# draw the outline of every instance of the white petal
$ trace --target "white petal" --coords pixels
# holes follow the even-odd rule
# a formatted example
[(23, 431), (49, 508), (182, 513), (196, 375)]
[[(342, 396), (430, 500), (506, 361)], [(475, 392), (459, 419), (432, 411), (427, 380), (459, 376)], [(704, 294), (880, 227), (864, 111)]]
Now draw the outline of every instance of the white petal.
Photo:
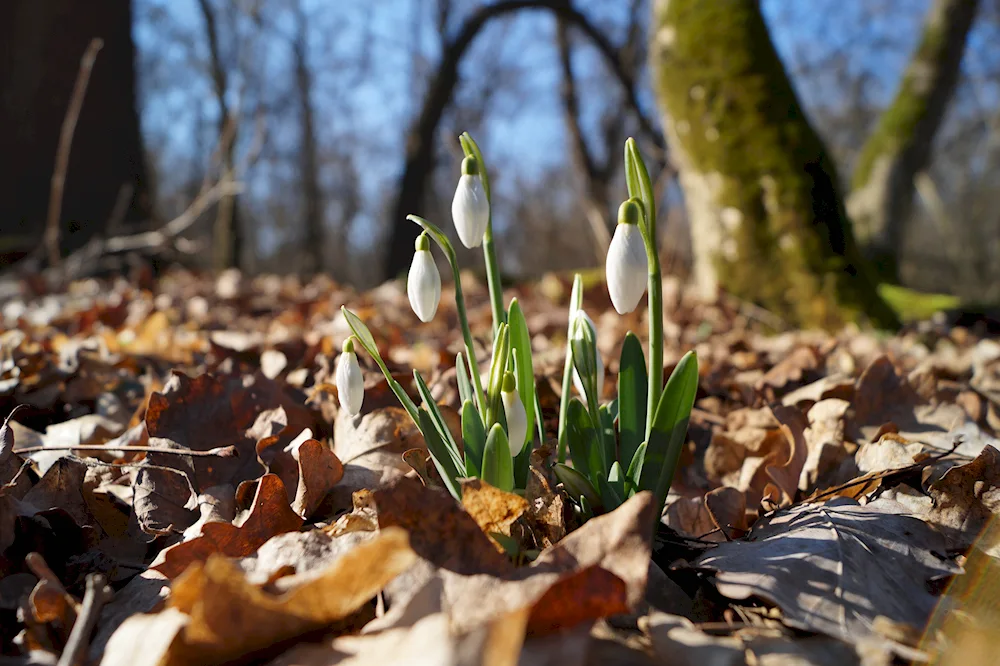
[(351, 416), (355, 416), (360, 412), (364, 396), (363, 379), (356, 352), (344, 352), (339, 356), (336, 374), (336, 383), (341, 407)]
[(429, 250), (418, 250), (414, 254), (407, 280), (407, 293), (411, 307), (420, 320), (426, 323), (432, 320), (439, 304), (441, 293), (441, 280), (439, 270)]
[(644, 244), (638, 225), (632, 224), (618, 224), (608, 252), (606, 264), (606, 274), (609, 293), (614, 306), (619, 315), (634, 311), (645, 292), (648, 274), (648, 262)]
[[(597, 380), (597, 398), (599, 401), (603, 394), (604, 372), (604, 367), (602, 358), (598, 349), (596, 356)], [(593, 320), (583, 309), (579, 309), (571, 316), (571, 320), (575, 317), (582, 317), (589, 325), (594, 333), (594, 338), (596, 341), (596, 326)], [(578, 372), (574, 366), (572, 375), (574, 386), (580, 396), (586, 399), (584, 388)]]
[(459, 238), (465, 247), (472, 249), (481, 245), (489, 220), (489, 205), (480, 175), (461, 175), (452, 204), (452, 216)]
[(507, 424), (507, 433), (510, 450), (512, 456), (518, 455), (523, 447), (527, 434), (527, 417), (525, 408), (517, 391), (501, 392), (501, 397), (504, 407)]

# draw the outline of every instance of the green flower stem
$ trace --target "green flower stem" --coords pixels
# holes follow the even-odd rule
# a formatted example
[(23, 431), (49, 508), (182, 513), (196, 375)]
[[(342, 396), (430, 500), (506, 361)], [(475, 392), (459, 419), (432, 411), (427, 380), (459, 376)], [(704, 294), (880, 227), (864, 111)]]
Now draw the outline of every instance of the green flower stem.
[(655, 242), (650, 239), (648, 235), (644, 235), (649, 268), (648, 279), (649, 342), (650, 348), (646, 435), (647, 440), (653, 426), (653, 417), (661, 395), (663, 383), (663, 331), (662, 308), (662, 284), (660, 267)]
[(486, 267), (488, 288), (490, 296), (493, 324), (492, 330), (495, 337), (500, 324), (507, 321), (503, 300), (499, 267), (493, 235), (492, 216), (493, 211), (490, 186), (487, 167), (479, 147), (469, 134), (465, 132), (459, 138), (465, 155), (474, 157), (478, 162), (483, 186), (490, 208), (490, 214), (483, 241), (483, 249)]
[(643, 214), (640, 218), (640, 226), (648, 260), (648, 290), (649, 340), (648, 389), (646, 438), (649, 439), (655, 413), (663, 387), (663, 331), (661, 270), (657, 248), (655, 197), (648, 172), (634, 139), (630, 138), (626, 141), (625, 150), (626, 178), (630, 197), (639, 199), (642, 203)]
[[(560, 401), (557, 437), (558, 445), (558, 463), (565, 464), (568, 445), (567, 438), (567, 417), (573, 388), (572, 377), (573, 369), (572, 340), (573, 314), (582, 307), (583, 290), (582, 277), (578, 272), (574, 276), (569, 305), (569, 319), (567, 333), (566, 351)], [(538, 415), (539, 421), (541, 417), (540, 411)]]
[(566, 418), (573, 388), (572, 378), (573, 368), (572, 353), (569, 342), (567, 342), (566, 356), (565, 361), (559, 412), (560, 417), (558, 423), (558, 453), (557, 461), (565, 465), (567, 449)]
[(407, 219), (418, 224), (428, 232), (446, 255), (453, 273), (456, 307), (460, 321), (464, 340), (466, 346), (470, 371), (480, 414), (485, 423), (487, 405), (481, 382), (480, 374), (467, 314), (457, 258), (453, 246), (443, 232), (437, 227), (428, 221), (416, 215), (408, 215)]

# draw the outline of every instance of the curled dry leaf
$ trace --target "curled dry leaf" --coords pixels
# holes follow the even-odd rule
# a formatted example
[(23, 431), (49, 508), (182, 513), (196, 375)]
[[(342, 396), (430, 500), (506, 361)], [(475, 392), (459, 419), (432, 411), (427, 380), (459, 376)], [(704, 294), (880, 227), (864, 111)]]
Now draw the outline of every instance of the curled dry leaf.
[(304, 518), (312, 517), (322, 504), (331, 490), (344, 477), (344, 468), (336, 454), (327, 446), (315, 439), (308, 439), (293, 449), (292, 454), (298, 466), (298, 483), (291, 509)]
[(781, 431), (785, 437), (788, 445), (788, 456), (784, 459), (780, 459), (774, 464), (767, 465), (765, 469), (777, 492), (766, 493), (772, 504), (779, 506), (788, 506), (794, 501), (797, 493), (800, 477), (808, 456), (804, 433), (808, 425), (805, 415), (796, 407), (776, 406), (772, 410), (776, 418), (781, 424)]
[(161, 552), (150, 568), (159, 572), (170, 578), (175, 578), (193, 563), (203, 561), (213, 554), (219, 554), (231, 557), (243, 557), (251, 554), (269, 539), (278, 534), (298, 530), (303, 524), (302, 518), (288, 506), (286, 490), (277, 475), (266, 474), (259, 481), (249, 516), (240, 527), (226, 522), (207, 522), (202, 527), (201, 536), (175, 545)]
[(821, 504), (805, 504), (776, 512), (756, 524), (745, 542), (725, 543), (699, 557), (694, 566), (715, 572), (714, 584), (722, 595), (735, 599), (759, 597), (780, 607), (785, 622), (793, 627), (823, 633), (849, 642), (878, 637), (873, 628), (876, 617), (883, 616), (894, 622), (919, 628), (925, 624), (937, 600), (925, 587), (930, 579), (961, 573), (961, 569), (945, 557), (945, 543), (940, 534), (918, 519), (897, 513), (901, 508), (883, 500), (861, 507), (851, 500), (840, 498)]
[[(285, 593), (276, 596), (248, 582), (234, 562), (217, 555), (193, 566), (174, 582), (166, 611), (152, 616), (135, 616), (126, 621), (111, 638), (108, 644), (104, 663), (162, 664), (168, 666), (214, 664), (232, 661), (319, 628), (331, 630), (336, 622), (345, 629), (352, 628), (351, 616), (366, 604), (393, 578), (411, 566), (416, 559), (404, 531), (387, 529), (374, 539), (343, 555), (324, 571)], [(156, 646), (161, 650), (158, 654), (147, 648), (136, 655), (137, 629), (144, 634), (151, 633), (172, 638)], [(126, 655), (135, 661), (127, 662), (116, 654)]]
[(989, 436), (971, 420), (963, 408), (953, 403), (932, 403), (923, 398), (885, 356), (880, 356), (871, 363), (858, 379), (852, 412), (848, 421), (848, 435), (856, 441), (874, 441), (883, 425), (891, 423), (895, 431), (908, 440), (921, 442), (934, 450), (950, 450), (957, 435), (963, 439), (958, 451), (962, 455), (976, 456), (986, 444), (1000, 445), (995, 438)]
[(1000, 451), (988, 445), (972, 462), (952, 467), (939, 479), (930, 484), (927, 492), (933, 500), (932, 509), (925, 515), (928, 520), (943, 529), (954, 547), (965, 550), (979, 539), (978, 544), (983, 551), (995, 557), (1000, 556), (1000, 542), (980, 538), (986, 531), (986, 526), (1000, 514)]

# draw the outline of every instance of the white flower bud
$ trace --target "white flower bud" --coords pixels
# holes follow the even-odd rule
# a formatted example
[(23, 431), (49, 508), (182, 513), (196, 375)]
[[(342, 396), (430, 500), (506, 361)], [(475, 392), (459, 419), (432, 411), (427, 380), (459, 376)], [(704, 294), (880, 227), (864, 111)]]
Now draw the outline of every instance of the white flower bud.
[[(604, 373), (604, 367), (602, 358), (599, 350), (597, 350), (596, 357), (597, 399), (599, 400), (603, 393)], [(590, 316), (581, 308), (575, 312), (571, 318), (582, 318), (587, 323), (594, 333), (594, 338), (596, 341), (596, 326)], [(586, 399), (584, 387), (578, 372), (574, 366), (573, 371), (573, 383), (576, 390), (580, 396)], [(572, 326), (570, 330), (577, 331), (576, 326)], [(577, 338), (579, 334), (574, 333)]]
[(466, 157), (462, 164), (462, 173), (452, 203), (452, 216), (459, 238), (464, 246), (470, 249), (481, 245), (489, 220), (490, 208), (480, 174), (478, 162), (473, 157)]
[(501, 394), (501, 398), (504, 408), (507, 425), (507, 434), (511, 455), (516, 457), (521, 451), (527, 438), (527, 416), (525, 408), (516, 389), (515, 377), (508, 371), (504, 376)]
[(407, 278), (407, 294), (412, 309), (419, 319), (425, 323), (432, 320), (439, 305), (441, 293), (441, 280), (439, 271), (430, 251), (427, 235), (423, 232), (416, 241), (416, 248)]
[(606, 263), (606, 275), (609, 294), (616, 311), (620, 314), (631, 312), (636, 308), (645, 291), (648, 277), (648, 261), (644, 242), (638, 224), (639, 207), (637, 203), (631, 200), (623, 203), (619, 211), (619, 221), (609, 248)]
[(364, 383), (357, 356), (354, 350), (354, 343), (352, 338), (348, 338), (343, 345), (343, 352), (339, 357), (336, 372), (336, 383), (340, 405), (349, 415), (355, 416), (361, 411), (364, 395)]

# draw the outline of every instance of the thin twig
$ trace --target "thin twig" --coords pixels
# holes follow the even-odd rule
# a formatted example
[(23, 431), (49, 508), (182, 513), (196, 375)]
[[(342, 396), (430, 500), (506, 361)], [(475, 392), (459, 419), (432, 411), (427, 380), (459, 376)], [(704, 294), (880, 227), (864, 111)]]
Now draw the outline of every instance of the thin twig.
[(92, 573), (87, 575), (85, 592), (79, 612), (63, 651), (56, 666), (77, 666), (82, 663), (89, 644), (89, 638), (99, 618), (102, 607), (113, 597), (114, 591), (107, 585), (105, 575)]
[(28, 454), (49, 451), (86, 451), (103, 452), (120, 451), (140, 453), (160, 453), (196, 457), (238, 457), (238, 451), (234, 445), (213, 448), (205, 451), (197, 451), (160, 447), (138, 446), (123, 446), (119, 447), (103, 445), (39, 445), (15, 450), (12, 452), (20, 454)]
[(51, 183), (48, 215), (44, 237), (50, 266), (58, 266), (61, 259), (59, 245), (61, 212), (66, 173), (68, 168), (71, 146), (75, 130), (97, 54), (103, 47), (103, 41), (99, 38), (93, 38), (89, 44), (81, 60), (79, 69), (70, 100), (61, 128)]

